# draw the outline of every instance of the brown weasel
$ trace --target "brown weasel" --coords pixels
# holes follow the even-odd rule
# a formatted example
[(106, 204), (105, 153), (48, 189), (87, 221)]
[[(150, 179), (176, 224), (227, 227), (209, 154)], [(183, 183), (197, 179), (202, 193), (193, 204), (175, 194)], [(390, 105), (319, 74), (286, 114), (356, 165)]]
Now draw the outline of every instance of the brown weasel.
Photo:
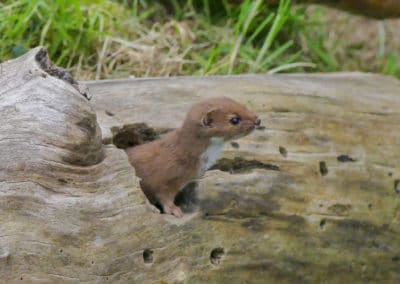
[(261, 123), (260, 119), (243, 105), (227, 97), (209, 99), (194, 105), (188, 113), (181, 127), (162, 136), (159, 140), (126, 149), (129, 160), (136, 171), (137, 176), (141, 178), (140, 184), (143, 191), (152, 204), (159, 202), (165, 213), (174, 215), (182, 218), (182, 210), (173, 203), (178, 192), (190, 182), (202, 176), (206, 170), (212, 166), (217, 159), (222, 149), (224, 142), (247, 135)]

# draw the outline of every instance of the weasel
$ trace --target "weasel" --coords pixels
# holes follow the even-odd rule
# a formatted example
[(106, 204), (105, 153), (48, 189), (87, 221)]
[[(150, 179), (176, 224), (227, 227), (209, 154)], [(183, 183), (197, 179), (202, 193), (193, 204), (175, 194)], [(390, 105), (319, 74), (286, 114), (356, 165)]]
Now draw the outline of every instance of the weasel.
[(135, 169), (137, 175), (141, 180), (140, 184), (143, 191), (150, 202), (154, 204), (158, 202), (162, 207), (164, 213), (171, 214), (177, 217), (182, 217), (183, 213), (179, 207), (174, 204), (176, 194), (190, 182), (202, 176), (214, 163), (218, 158), (226, 141), (245, 136), (254, 130), (261, 123), (260, 119), (243, 105), (229, 98), (223, 97), (209, 99), (194, 105), (188, 113), (181, 127), (162, 136), (159, 140), (126, 149), (129, 161)]

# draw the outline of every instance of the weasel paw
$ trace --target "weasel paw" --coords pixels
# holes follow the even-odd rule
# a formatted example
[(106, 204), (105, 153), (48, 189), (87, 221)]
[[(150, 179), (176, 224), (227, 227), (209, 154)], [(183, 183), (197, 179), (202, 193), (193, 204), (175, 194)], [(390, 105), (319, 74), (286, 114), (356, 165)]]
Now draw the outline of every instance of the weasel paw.
[(173, 204), (171, 205), (163, 206), (164, 212), (167, 214), (171, 214), (177, 217), (177, 218), (181, 218), (183, 215), (182, 211), (181, 210), (179, 207)]

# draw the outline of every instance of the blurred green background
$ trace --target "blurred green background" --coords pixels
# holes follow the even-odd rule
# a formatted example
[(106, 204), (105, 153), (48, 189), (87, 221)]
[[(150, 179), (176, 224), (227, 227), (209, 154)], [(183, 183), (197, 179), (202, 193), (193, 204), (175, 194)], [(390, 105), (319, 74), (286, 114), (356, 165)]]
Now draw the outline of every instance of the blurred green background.
[(217, 0), (159, 0), (82, 1), (72, 0), (27, 0), (13, 1), (0, 1), (0, 61), (19, 56), (36, 45), (47, 45), (52, 61), (70, 70), (77, 79), (116, 78), (129, 76), (141, 77), (152, 76), (201, 75), (252, 73), (300, 72), (361, 71), (380, 73), (400, 78), (400, 20), (375, 20), (318, 5), (295, 5), (289, 0), (274, 1), (260, 0), (251, 1)]

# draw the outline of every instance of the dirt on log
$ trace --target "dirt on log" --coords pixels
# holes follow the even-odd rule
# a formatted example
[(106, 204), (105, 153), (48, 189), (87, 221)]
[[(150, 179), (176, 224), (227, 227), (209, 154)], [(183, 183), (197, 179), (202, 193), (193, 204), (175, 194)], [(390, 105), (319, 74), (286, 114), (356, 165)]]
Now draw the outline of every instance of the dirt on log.
[[(44, 48), (38, 47), (21, 57), (0, 65), (0, 185), (0, 280), (7, 283), (321, 283), (400, 282), (400, 240), (399, 150), (400, 142), (400, 81), (383, 76), (356, 73), (301, 75), (254, 75), (225, 77), (142, 79), (76, 82), (63, 70), (52, 65)], [(244, 138), (226, 145), (222, 159), (198, 183), (187, 188), (179, 200), (187, 212), (182, 219), (160, 214), (146, 202), (134, 173), (122, 148), (155, 139), (162, 133), (179, 126), (187, 110), (194, 103), (211, 96), (227, 96), (242, 102), (257, 113), (263, 122), (263, 128)]]

